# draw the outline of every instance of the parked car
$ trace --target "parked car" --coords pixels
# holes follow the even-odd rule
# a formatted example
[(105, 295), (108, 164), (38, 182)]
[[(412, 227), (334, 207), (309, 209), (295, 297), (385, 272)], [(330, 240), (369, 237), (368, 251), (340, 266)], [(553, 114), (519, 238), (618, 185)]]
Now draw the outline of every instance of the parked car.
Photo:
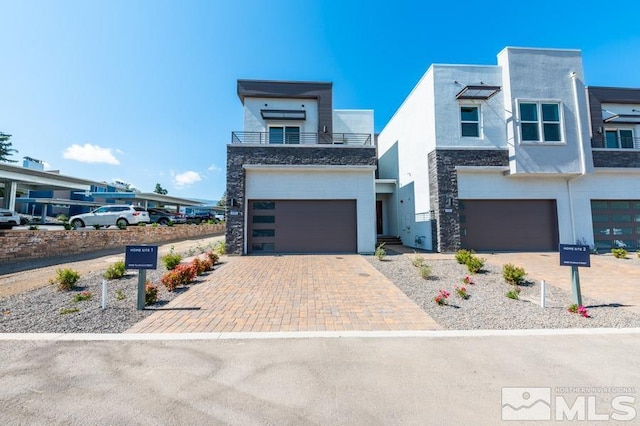
[(171, 222), (176, 223), (186, 223), (186, 217), (182, 214), (165, 209), (161, 208), (148, 208), (147, 210), (149, 214), (150, 220), (153, 223), (157, 223), (161, 225), (166, 225)]
[(196, 212), (186, 216), (187, 221), (190, 223), (197, 223), (206, 222), (210, 220), (214, 222), (214, 223), (218, 223), (225, 220), (224, 214), (215, 214), (211, 212)]
[(14, 226), (17, 226), (21, 224), (21, 218), (15, 211), (2, 208), (0, 208), (0, 229), (10, 229)]
[(127, 205), (114, 205), (102, 206), (88, 213), (71, 216), (68, 222), (75, 228), (98, 225), (103, 226), (124, 226), (150, 222), (149, 213), (142, 207)]

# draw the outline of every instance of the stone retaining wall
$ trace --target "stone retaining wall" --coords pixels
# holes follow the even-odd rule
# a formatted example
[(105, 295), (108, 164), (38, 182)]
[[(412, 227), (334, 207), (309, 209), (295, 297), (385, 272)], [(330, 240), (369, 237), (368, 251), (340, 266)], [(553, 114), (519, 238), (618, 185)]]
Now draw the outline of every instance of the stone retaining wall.
[(226, 225), (219, 225), (202, 224), (200, 225), (182, 225), (169, 227), (131, 226), (124, 230), (113, 228), (97, 230), (92, 229), (74, 230), (39, 230), (35, 231), (23, 230), (0, 231), (0, 264), (19, 262), (31, 259), (37, 259), (53, 257), (61, 257), (97, 251), (120, 249), (124, 250), (127, 245), (162, 243), (173, 241), (224, 234)]

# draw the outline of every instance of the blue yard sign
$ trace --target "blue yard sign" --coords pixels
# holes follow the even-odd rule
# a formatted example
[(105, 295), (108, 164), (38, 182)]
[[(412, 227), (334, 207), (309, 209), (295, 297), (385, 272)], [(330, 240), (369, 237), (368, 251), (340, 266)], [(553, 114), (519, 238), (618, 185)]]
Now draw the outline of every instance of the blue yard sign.
[(128, 269), (157, 269), (157, 260), (158, 246), (144, 245), (136, 245), (134, 246), (126, 246), (125, 261), (125, 267)]
[(571, 266), (590, 267), (590, 247), (585, 245), (578, 245), (560, 244), (560, 266)]

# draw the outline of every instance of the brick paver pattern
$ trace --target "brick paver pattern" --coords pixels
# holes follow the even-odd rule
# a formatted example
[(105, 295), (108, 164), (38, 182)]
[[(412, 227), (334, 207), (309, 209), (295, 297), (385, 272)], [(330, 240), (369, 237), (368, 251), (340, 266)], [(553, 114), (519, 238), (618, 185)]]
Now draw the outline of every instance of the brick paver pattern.
[(230, 257), (226, 264), (204, 276), (186, 292), (172, 301), (164, 309), (154, 313), (128, 330), (128, 333), (233, 332), (328, 331), (375, 331), (440, 329), (436, 322), (414, 303), (397, 287), (359, 255), (284, 255), (268, 256)]

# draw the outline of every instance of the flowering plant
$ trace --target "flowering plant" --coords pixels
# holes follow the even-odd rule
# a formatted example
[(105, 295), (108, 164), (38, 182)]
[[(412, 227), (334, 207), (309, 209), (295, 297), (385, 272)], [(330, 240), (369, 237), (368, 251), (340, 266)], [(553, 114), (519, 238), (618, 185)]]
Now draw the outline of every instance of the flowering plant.
[(461, 298), (464, 299), (468, 299), (469, 295), (467, 292), (466, 287), (463, 286), (461, 287), (456, 286), (455, 289), (456, 294)]
[(469, 277), (468, 275), (463, 278), (462, 279), (462, 283), (466, 285), (474, 285), (475, 283), (470, 276)]
[(450, 293), (445, 290), (441, 289), (440, 289), (437, 295), (433, 300), (439, 305), (445, 305), (448, 303), (447, 301), (448, 297), (449, 299)]
[(581, 305), (573, 304), (569, 306), (568, 311), (572, 313), (576, 313), (582, 316), (583, 317), (588, 318), (590, 317), (588, 313), (587, 308)]

